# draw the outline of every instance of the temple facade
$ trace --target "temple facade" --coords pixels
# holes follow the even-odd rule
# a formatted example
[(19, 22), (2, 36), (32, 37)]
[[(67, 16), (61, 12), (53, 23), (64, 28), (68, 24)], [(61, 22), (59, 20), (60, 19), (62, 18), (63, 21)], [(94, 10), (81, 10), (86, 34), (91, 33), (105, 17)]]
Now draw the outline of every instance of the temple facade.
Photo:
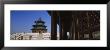
[(46, 33), (47, 31), (46, 27), (48, 26), (43, 25), (46, 23), (40, 18), (36, 21), (35, 22), (35, 26), (34, 24), (32, 30), (31, 28), (32, 32), (33, 33)]

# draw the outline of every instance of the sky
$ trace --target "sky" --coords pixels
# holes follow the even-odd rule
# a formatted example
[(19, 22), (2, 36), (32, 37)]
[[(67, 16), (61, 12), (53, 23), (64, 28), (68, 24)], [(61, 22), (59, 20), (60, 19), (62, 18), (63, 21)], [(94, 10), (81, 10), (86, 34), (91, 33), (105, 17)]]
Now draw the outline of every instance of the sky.
[(41, 17), (44, 22), (45, 20), (45, 25), (46, 25), (48, 30), (47, 31), (47, 32), (51, 32), (51, 17), (46, 10), (11, 10), (10, 14), (11, 12), (10, 16), (11, 14), (11, 33), (19, 33), (24, 32), (31, 33), (31, 29), (33, 28), (32, 25), (36, 24), (33, 22), (37, 20)]

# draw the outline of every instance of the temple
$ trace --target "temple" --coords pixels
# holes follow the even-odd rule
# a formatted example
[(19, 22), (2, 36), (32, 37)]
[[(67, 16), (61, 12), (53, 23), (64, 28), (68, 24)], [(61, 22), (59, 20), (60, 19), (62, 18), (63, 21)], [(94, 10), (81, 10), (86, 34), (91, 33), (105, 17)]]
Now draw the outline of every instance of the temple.
[(47, 31), (46, 27), (48, 26), (43, 25), (46, 23), (40, 18), (36, 21), (35, 22), (35, 26), (34, 24), (32, 30), (31, 28), (32, 32), (33, 33), (46, 33)]
[[(31, 25), (34, 27), (30, 30), (32, 30), (32, 33), (20, 33), (12, 34), (11, 37), (12, 40), (100, 40), (100, 11), (96, 10), (98, 11), (94, 10), (95, 11), (91, 10), (93, 11), (63, 11), (59, 10), (61, 11), (48, 11), (49, 16), (50, 14), (49, 18), (51, 15), (51, 33), (48, 33), (46, 27), (48, 27), (44, 25), (45, 23), (40, 17), (36, 22), (35, 20), (35, 25)], [(59, 28), (57, 31), (57, 26), (59, 26)], [(58, 31), (59, 29), (59, 33)]]
[[(91, 40), (99, 40), (100, 38), (100, 11), (48, 11), (49, 15), (50, 13), (51, 19), (51, 40), (57, 40), (57, 24), (59, 25), (60, 37), (59, 35), (60, 39), (61, 40), (88, 40), (86, 39)], [(67, 32), (69, 32), (69, 35), (67, 35)]]

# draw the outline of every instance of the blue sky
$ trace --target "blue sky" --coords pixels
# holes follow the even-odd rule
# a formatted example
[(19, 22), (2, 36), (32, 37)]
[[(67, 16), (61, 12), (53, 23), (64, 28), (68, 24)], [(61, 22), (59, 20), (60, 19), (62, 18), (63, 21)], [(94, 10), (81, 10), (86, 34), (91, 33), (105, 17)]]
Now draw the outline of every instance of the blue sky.
[(11, 33), (15, 33), (26, 32), (30, 33), (32, 28), (34, 28), (31, 26), (35, 24), (34, 21), (39, 19), (41, 17), (44, 22), (45, 20), (45, 25), (47, 26), (48, 32), (51, 32), (51, 17), (47, 12), (46, 10), (11, 10)]

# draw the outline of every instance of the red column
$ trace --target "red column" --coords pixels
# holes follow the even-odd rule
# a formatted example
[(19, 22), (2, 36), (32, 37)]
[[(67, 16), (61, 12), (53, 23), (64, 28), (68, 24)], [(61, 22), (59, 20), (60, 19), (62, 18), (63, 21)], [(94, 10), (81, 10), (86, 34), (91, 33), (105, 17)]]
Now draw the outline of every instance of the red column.
[(53, 11), (51, 11), (51, 40), (57, 40), (57, 14)]

